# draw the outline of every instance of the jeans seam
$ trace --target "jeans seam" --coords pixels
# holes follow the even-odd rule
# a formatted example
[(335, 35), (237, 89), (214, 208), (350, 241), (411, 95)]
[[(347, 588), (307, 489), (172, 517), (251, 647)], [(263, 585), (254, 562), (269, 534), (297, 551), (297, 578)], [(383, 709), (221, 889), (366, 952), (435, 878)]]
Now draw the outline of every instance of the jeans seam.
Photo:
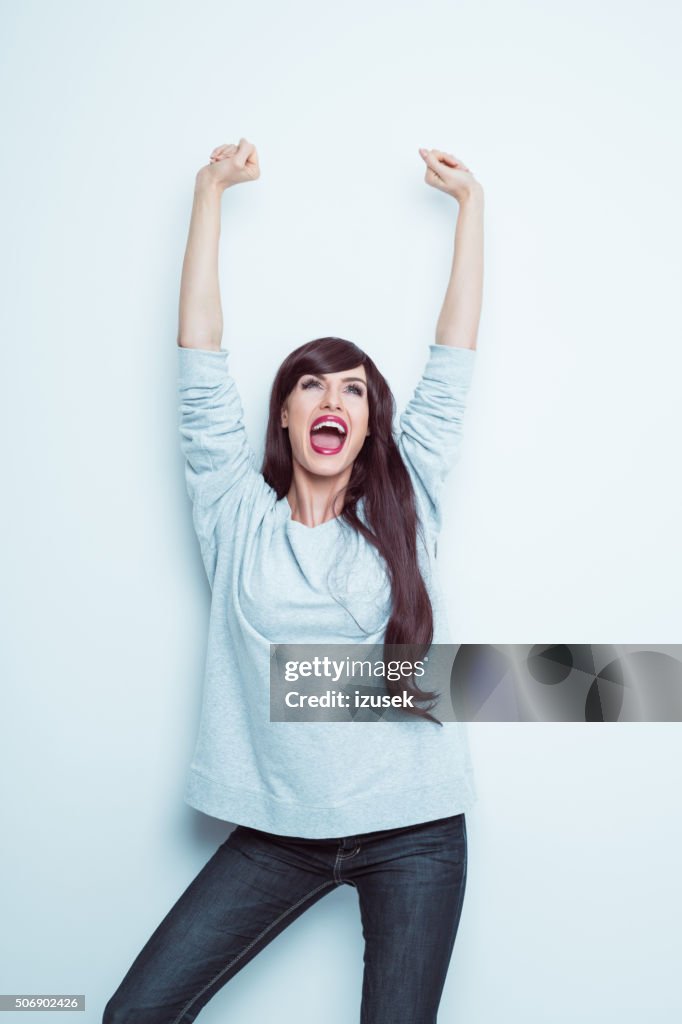
[(341, 868), (342, 862), (355, 856), (359, 853), (362, 845), (358, 844), (351, 851), (344, 853), (341, 848), (338, 849), (333, 869), (333, 878), (339, 885), (346, 880), (341, 877)]
[(358, 843), (352, 850), (347, 852), (339, 851), (338, 856), (339, 861), (348, 859), (353, 857), (357, 855), (361, 848)]
[(281, 913), (276, 919), (271, 922), (242, 950), (193, 996), (174, 1019), (171, 1024), (179, 1024), (183, 1016), (196, 1000), (209, 988), (228, 970), (244, 956), (265, 935), (282, 920), (308, 899), (327, 886), (334, 885), (334, 880), (327, 880), (302, 897), (293, 905)]
[(461, 889), (458, 914), (459, 916), (461, 914), (467, 881), (468, 861), (468, 840), (466, 830), (466, 824), (464, 821), (463, 827), (465, 843), (464, 868), (461, 884)]

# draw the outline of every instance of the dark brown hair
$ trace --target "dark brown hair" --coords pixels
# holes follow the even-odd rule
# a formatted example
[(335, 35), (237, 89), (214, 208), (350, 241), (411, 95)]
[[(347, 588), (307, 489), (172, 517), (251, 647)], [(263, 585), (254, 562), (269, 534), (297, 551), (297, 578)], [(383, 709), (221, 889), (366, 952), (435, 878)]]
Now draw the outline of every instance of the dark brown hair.
[[(288, 355), (278, 369), (271, 389), (262, 474), (280, 499), (288, 493), (293, 475), (293, 458), (287, 429), (281, 426), (281, 408), (302, 375), (333, 373), (363, 365), (366, 373), (369, 409), (368, 436), (355, 459), (340, 516), (378, 550), (387, 566), (392, 596), (392, 609), (384, 637), (384, 660), (417, 661), (429, 650), (433, 636), (433, 608), (417, 559), (417, 531), (420, 527), (412, 481), (395, 441), (392, 430), (396, 407), (395, 400), (386, 380), (370, 357), (352, 342), (337, 337), (323, 337), (303, 344)], [(386, 677), (386, 686), (392, 694), (409, 693), (417, 701), (435, 701), (437, 691), (422, 691), (404, 680), (395, 681)], [(442, 724), (429, 710), (414, 705), (404, 711)], [(364, 513), (369, 529), (358, 515), (355, 507), (362, 496), (364, 500)], [(392, 645), (408, 645), (411, 649), (402, 647), (391, 654)]]

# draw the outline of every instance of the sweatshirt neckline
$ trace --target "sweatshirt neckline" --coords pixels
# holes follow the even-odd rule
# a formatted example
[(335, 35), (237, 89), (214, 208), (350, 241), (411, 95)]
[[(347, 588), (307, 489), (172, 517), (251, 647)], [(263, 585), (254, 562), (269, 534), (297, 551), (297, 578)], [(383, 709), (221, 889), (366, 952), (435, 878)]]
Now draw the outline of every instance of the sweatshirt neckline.
[(317, 534), (335, 525), (339, 526), (340, 516), (337, 516), (313, 527), (310, 527), (292, 518), (292, 510), (286, 495), (280, 501), (283, 511), (283, 517), (287, 527), (293, 530), (305, 531), (308, 534)]

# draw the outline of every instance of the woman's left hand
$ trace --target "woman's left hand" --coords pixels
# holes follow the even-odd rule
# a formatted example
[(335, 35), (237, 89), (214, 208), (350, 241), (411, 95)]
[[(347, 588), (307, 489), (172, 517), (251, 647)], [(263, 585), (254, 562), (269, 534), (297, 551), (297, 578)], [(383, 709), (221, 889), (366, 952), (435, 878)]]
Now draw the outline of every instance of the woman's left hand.
[(467, 166), (453, 154), (434, 149), (419, 149), (420, 154), (427, 166), (425, 177), (426, 183), (453, 196), (458, 202), (465, 198), (473, 191), (482, 187)]

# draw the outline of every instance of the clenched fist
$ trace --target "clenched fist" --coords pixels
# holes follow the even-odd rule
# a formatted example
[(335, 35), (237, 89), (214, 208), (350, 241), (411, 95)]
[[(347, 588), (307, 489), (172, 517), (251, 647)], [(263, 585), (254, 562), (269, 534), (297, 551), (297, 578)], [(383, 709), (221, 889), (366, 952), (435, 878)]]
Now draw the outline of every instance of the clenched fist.
[(197, 175), (197, 182), (208, 182), (223, 189), (242, 182), (253, 181), (259, 178), (260, 174), (257, 151), (254, 145), (245, 138), (240, 138), (238, 145), (232, 144), (221, 145), (215, 148), (210, 155), (210, 163), (201, 168)]
[(476, 189), (483, 189), (480, 184), (466, 165), (452, 154), (434, 149), (419, 149), (420, 154), (427, 166), (424, 182), (451, 195), (459, 201)]

